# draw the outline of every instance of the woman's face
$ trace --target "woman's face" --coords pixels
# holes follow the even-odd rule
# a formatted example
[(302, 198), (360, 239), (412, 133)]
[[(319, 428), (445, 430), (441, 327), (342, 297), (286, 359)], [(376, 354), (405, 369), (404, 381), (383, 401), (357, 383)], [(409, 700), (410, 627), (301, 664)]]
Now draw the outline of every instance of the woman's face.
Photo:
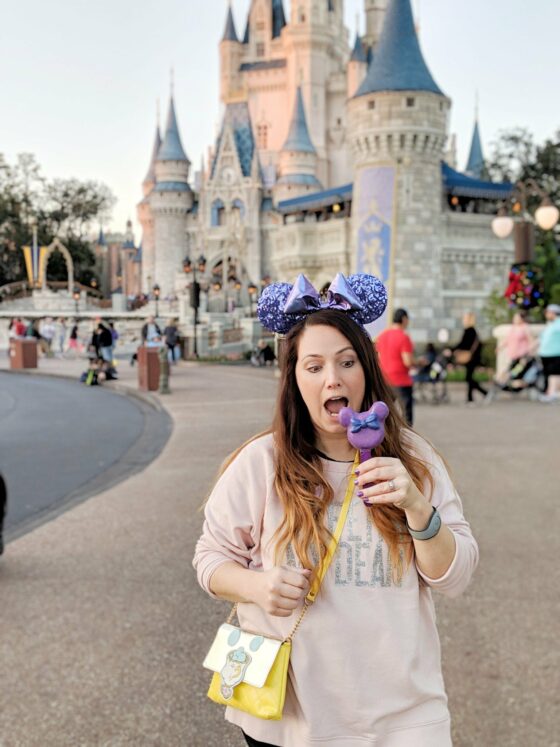
[(346, 429), (338, 423), (338, 413), (344, 406), (350, 406), (356, 411), (360, 411), (365, 393), (365, 376), (362, 366), (354, 349), (346, 337), (334, 327), (319, 325), (307, 327), (299, 337), (298, 348), (298, 355), (295, 372), (297, 385), (307, 408), (316, 433), (343, 433)]

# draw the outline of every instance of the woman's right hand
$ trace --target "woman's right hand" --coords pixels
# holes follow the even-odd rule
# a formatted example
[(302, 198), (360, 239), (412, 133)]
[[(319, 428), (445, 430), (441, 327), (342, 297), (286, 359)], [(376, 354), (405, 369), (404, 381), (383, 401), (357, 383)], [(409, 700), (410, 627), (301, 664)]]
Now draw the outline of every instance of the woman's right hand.
[(306, 569), (297, 569), (285, 567), (275, 567), (273, 569), (255, 574), (255, 585), (251, 600), (264, 610), (268, 614), (281, 617), (289, 617), (302, 602), (309, 592), (311, 571)]

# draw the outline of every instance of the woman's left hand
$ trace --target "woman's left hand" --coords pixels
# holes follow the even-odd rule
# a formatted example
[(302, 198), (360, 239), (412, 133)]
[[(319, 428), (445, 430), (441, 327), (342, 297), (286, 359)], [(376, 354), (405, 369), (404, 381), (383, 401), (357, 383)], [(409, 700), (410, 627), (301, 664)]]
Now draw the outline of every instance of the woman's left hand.
[(430, 504), (416, 486), (400, 459), (388, 457), (374, 457), (358, 465), (356, 483), (358, 495), (367, 505), (393, 504), (404, 511), (414, 511)]

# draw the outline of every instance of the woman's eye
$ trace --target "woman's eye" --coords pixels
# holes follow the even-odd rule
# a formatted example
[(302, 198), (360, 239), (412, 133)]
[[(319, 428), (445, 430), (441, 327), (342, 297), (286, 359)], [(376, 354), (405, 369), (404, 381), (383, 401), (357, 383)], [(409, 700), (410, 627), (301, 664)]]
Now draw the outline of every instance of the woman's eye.
[(347, 360), (342, 362), (343, 367), (348, 368), (353, 366), (355, 362), (354, 360)]
[(319, 371), (320, 370), (320, 366), (316, 365), (312, 366), (309, 366), (307, 370), (312, 373), (315, 373)]

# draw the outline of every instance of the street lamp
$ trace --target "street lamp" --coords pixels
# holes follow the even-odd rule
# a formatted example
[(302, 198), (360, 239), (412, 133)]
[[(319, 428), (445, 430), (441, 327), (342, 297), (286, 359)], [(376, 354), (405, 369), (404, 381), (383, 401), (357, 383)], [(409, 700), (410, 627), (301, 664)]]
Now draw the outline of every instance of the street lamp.
[(250, 316), (253, 317), (255, 312), (254, 308), (255, 304), (255, 298), (259, 288), (252, 282), (248, 285), (247, 290), (249, 295), (250, 301)]
[[(514, 201), (512, 208), (513, 214), (520, 215), (520, 219), (516, 220), (508, 214), (508, 210), (505, 204), (501, 206), (496, 217), (492, 220), (492, 229), (495, 235), (501, 239), (507, 238), (514, 231), (515, 263), (524, 263), (533, 261), (534, 239), (534, 231), (535, 223), (544, 231), (552, 230), (560, 218), (560, 212), (547, 195), (532, 178), (525, 181), (521, 181), (516, 184), (513, 196)], [(527, 201), (530, 196), (538, 196), (541, 200), (541, 204), (535, 211), (534, 220), (527, 210)]]
[(73, 292), (73, 299), (75, 303), (75, 314), (78, 315), (79, 311), (79, 307), (80, 293), (79, 289), (75, 288)]
[(193, 280), (190, 289), (190, 305), (194, 312), (194, 340), (193, 351), (194, 357), (198, 359), (197, 333), (198, 319), (198, 313), (200, 302), (200, 284), (197, 279), (197, 272), (204, 273), (207, 261), (204, 255), (200, 254), (197, 260), (193, 263), (188, 254), (183, 261), (183, 269), (186, 275), (193, 274)]
[(156, 319), (159, 315), (159, 305), (160, 289), (159, 285), (155, 284), (152, 289), (155, 300), (155, 313)]

